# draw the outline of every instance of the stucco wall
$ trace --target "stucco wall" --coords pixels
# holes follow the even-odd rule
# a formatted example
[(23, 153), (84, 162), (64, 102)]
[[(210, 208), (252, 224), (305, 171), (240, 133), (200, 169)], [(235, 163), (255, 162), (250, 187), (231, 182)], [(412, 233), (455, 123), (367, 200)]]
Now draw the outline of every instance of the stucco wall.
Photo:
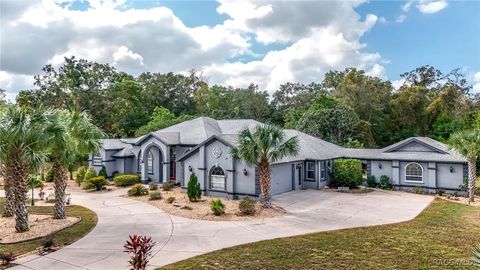
[[(201, 147), (182, 161), (183, 165), (178, 163), (176, 167), (183, 167), (183, 177), (181, 181), (182, 187), (186, 188), (191, 174), (188, 167), (190, 166), (197, 176), (198, 180), (203, 191), (207, 194), (218, 196), (232, 197), (251, 196), (255, 196), (255, 168), (247, 166), (242, 162), (234, 162), (230, 154), (231, 148), (219, 141), (215, 140)], [(210, 187), (210, 172), (215, 165), (221, 167), (225, 173), (226, 177), (225, 181), (226, 189), (224, 190), (212, 190)], [(213, 156), (213, 149), (215, 148), (221, 151), (221, 155), (218, 157)], [(248, 175), (244, 175), (243, 171), (245, 168)]]
[[(393, 178), (392, 167), (392, 161), (378, 161), (372, 160), (371, 163), (371, 175), (375, 176), (378, 183), (378, 180), (379, 182), (381, 176), (384, 175), (386, 175), (392, 179)], [(382, 168), (380, 168), (380, 163), (381, 165)]]
[[(453, 164), (441, 163), (437, 163), (437, 185), (439, 188), (450, 189), (458, 189), (463, 183), (463, 164)], [(450, 167), (453, 167), (453, 172), (450, 172)]]
[[(405, 161), (385, 161), (371, 160), (371, 175), (374, 175), (378, 182), (383, 174), (389, 176), (393, 184), (403, 189), (410, 189), (418, 186), (419, 187), (425, 188), (424, 191), (433, 192), (437, 189), (443, 189), (446, 191), (455, 191), (459, 190), (459, 185), (463, 184), (464, 168), (463, 170), (464, 164), (456, 163), (419, 162), (415, 162), (422, 166), (423, 170), (423, 183), (415, 182), (409, 182), (405, 180), (405, 167), (411, 162)], [(453, 167), (453, 172), (450, 172), (450, 167)], [(382, 164), (382, 169), (379, 168), (379, 164)]]

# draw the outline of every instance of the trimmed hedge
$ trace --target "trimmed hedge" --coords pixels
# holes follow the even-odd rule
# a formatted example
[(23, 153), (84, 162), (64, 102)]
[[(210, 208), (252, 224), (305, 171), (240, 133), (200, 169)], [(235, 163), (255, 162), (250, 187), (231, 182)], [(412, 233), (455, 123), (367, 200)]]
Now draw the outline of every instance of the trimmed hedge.
[(85, 181), (85, 185), (84, 188), (86, 190), (92, 190), (99, 191), (105, 189), (105, 188), (109, 183), (109, 181), (104, 178), (106, 177), (100, 176), (95, 176), (97, 177), (89, 178), (91, 179)]
[(352, 159), (339, 159), (334, 162), (333, 171), (333, 178), (330, 186), (337, 187), (342, 187), (357, 188), (363, 181), (362, 177), (363, 177), (362, 165), (360, 160)]
[(115, 186), (122, 187), (131, 186), (135, 184), (140, 183), (140, 179), (139, 175), (133, 174), (125, 174), (121, 175), (116, 175), (113, 180), (115, 185)]

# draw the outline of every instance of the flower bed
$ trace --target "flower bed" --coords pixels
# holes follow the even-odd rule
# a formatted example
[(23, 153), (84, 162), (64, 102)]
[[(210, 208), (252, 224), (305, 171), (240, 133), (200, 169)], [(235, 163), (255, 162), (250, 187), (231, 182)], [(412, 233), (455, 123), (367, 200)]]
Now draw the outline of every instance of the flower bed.
[[(144, 202), (154, 206), (164, 211), (169, 214), (182, 217), (193, 219), (216, 221), (236, 221), (255, 220), (280, 216), (285, 214), (285, 210), (276, 206), (272, 209), (263, 209), (260, 204), (256, 202), (256, 211), (254, 215), (242, 215), (239, 209), (239, 204), (240, 200), (233, 200), (225, 198), (202, 196), (201, 200), (197, 202), (190, 202), (186, 193), (182, 193), (180, 187), (176, 187), (169, 191), (157, 190), (161, 192), (162, 200), (150, 200), (148, 195), (136, 197), (129, 197), (129, 198)], [(213, 215), (210, 206), (210, 202), (215, 199), (220, 199), (226, 205), (225, 214), (218, 216)], [(172, 204), (167, 202), (169, 197), (175, 197), (175, 200)]]

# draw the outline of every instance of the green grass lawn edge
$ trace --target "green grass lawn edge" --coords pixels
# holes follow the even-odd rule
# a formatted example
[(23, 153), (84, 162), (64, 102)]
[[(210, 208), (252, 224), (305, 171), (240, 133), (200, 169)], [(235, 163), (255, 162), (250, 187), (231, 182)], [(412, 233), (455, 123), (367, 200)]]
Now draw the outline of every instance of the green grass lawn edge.
[(480, 207), (469, 206), (436, 199), (418, 216), (413, 220), (395, 224), (331, 231), (263, 241), (237, 246), (216, 251), (184, 260), (158, 269), (478, 269), (468, 264), (471, 257), (474, 246), (480, 243)]
[[(96, 214), (91, 210), (82, 206), (76, 205), (71, 205), (66, 208), (66, 212), (67, 216), (80, 217), (81, 220), (73, 225), (62, 230), (56, 232), (46, 237), (49, 239), (53, 239), (54, 246), (61, 247), (71, 244), (84, 236), (92, 230), (96, 226), (98, 219)], [(35, 239), (18, 243), (8, 244), (0, 244), (0, 253), (5, 252), (12, 252), (18, 256), (35, 250), (43, 244), (45, 237)], [(40, 214), (53, 215), (53, 206), (29, 206), (27, 211), (31, 214)], [(0, 198), (0, 211), (3, 211), (3, 205), (5, 201), (5, 198)]]

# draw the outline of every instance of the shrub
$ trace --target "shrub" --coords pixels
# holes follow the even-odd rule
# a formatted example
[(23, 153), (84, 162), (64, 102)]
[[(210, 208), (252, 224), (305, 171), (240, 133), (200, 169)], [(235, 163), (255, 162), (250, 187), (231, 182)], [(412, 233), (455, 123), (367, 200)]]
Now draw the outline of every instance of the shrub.
[(48, 182), (53, 182), (54, 178), (54, 174), (53, 170), (49, 170), (46, 175), (45, 177), (45, 181)]
[(1, 265), (6, 266), (7, 266), (13, 261), (14, 261), (16, 256), (11, 252), (1, 252), (0, 255)]
[(191, 172), (193, 173), (190, 176), (190, 177), (187, 188), (187, 193), (188, 197), (191, 202), (198, 201), (200, 198), (201, 200), (201, 188), (196, 176), (195, 173)]
[(437, 193), (439, 196), (443, 196), (445, 194), (445, 190), (440, 188), (441, 189), (437, 189)]
[(219, 199), (215, 200), (212, 200), (210, 203), (211, 209), (213, 214), (217, 216), (219, 216), (225, 213), (225, 207), (226, 207), (224, 203)]
[(239, 203), (239, 209), (242, 214), (247, 215), (252, 215), (254, 214), (256, 210), (255, 208), (256, 202), (248, 197), (244, 197)]
[(338, 187), (342, 186), (352, 188), (357, 188), (362, 182), (362, 178), (363, 174), (361, 162), (360, 160), (352, 159), (341, 159), (335, 161), (333, 168), (333, 178), (331, 186)]
[(146, 269), (146, 267), (152, 254), (152, 249), (156, 243), (150, 238), (152, 237), (132, 235), (134, 236), (129, 236), (129, 239), (124, 246), (124, 252), (131, 254), (129, 262), (133, 270), (142, 270)]
[(81, 186), (81, 184), (84, 180), (85, 174), (86, 174), (86, 170), (84, 166), (80, 166), (77, 170), (76, 172), (76, 176), (75, 181), (78, 185), (79, 186)]
[(161, 200), (162, 198), (162, 196), (160, 192), (158, 191), (152, 191), (154, 192), (150, 192), (149, 196), (150, 194), (149, 200)]
[(102, 166), (101, 170), (99, 171), (98, 176), (102, 176), (106, 179), (108, 178), (105, 166)]
[(150, 182), (149, 185), (149, 190), (154, 191), (154, 190), (158, 190), (158, 184), (155, 182)]
[(388, 176), (384, 175), (383, 174), (380, 178), (379, 185), (378, 183), (379, 188), (383, 189), (388, 190), (393, 188), (393, 186), (390, 182), (390, 178)]
[(86, 181), (92, 178), (97, 176), (97, 174), (94, 168), (93, 167), (89, 167), (86, 172), (84, 176), (83, 182), (84, 181)]
[(84, 190), (92, 190), (99, 191), (105, 189), (105, 185), (106, 186), (110, 183), (102, 176), (99, 176), (91, 178), (85, 182)]
[(176, 199), (176, 197), (175, 196), (171, 196), (167, 198), (167, 203), (171, 203), (170, 204), (174, 202)]
[(163, 191), (170, 191), (172, 190), (174, 186), (173, 184), (169, 182), (166, 182), (162, 184), (162, 187)]
[(130, 186), (141, 182), (140, 181), (139, 176), (135, 174), (124, 174), (122, 175), (116, 175), (114, 178), (114, 182), (115, 186), (123, 187)]
[(367, 179), (367, 186), (370, 187), (376, 187), (378, 184), (375, 176), (373, 174), (371, 177), (370, 175)]
[(424, 194), (424, 192), (422, 188), (418, 186), (416, 187), (415, 187), (412, 189), (413, 193), (420, 194)]
[(54, 193), (51, 193), (46, 197), (45, 202), (48, 203), (55, 203), (55, 197)]
[(140, 196), (149, 194), (149, 193), (148, 189), (144, 187), (141, 183), (134, 184), (132, 188), (128, 190), (128, 195), (131, 196)]

